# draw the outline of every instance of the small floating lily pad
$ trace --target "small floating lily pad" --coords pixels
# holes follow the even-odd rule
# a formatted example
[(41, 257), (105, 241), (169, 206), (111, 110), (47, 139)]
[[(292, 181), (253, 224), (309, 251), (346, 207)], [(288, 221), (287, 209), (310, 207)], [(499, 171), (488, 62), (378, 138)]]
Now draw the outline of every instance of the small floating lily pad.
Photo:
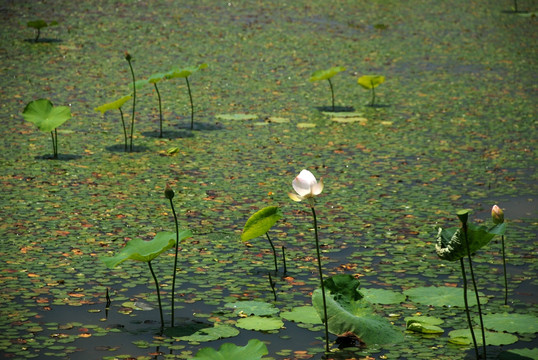
[(234, 327), (226, 325), (217, 325), (217, 323), (214, 327), (204, 328), (191, 335), (179, 338), (184, 341), (197, 342), (202, 342), (218, 340), (219, 339), (233, 337), (239, 335), (240, 331)]
[[(429, 287), (418, 287), (409, 289), (404, 291), (404, 294), (408, 296), (411, 301), (432, 306), (452, 306), (463, 307), (465, 306), (463, 296), (463, 289), (458, 287), (437, 287), (431, 286)], [(476, 305), (476, 298), (473, 291), (468, 291), (468, 301), (470, 307)], [(487, 303), (487, 298), (484, 297), (484, 294), (479, 292), (481, 299), (481, 303)]]
[(283, 312), (279, 315), (283, 318), (289, 321), (298, 322), (308, 324), (323, 324), (320, 317), (313, 306), (301, 306), (299, 307), (294, 307), (291, 311)]
[(281, 117), (272, 116), (267, 118), (267, 121), (271, 123), (288, 123), (291, 121), (287, 118)]
[(265, 316), (275, 314), (280, 311), (276, 308), (275, 308), (273, 304), (257, 301), (237, 301), (239, 302), (229, 303), (225, 304), (225, 307), (235, 309), (234, 311), (236, 314), (241, 313), (248, 315), (254, 315)]
[(323, 111), (322, 114), (330, 117), (345, 118), (362, 117), (365, 115), (361, 112), (344, 112), (346, 111), (340, 112), (333, 112)]
[[(505, 313), (500, 314), (491, 314), (483, 315), (484, 326), (488, 329), (491, 329), (497, 331), (504, 331), (512, 333), (534, 333), (538, 332), (538, 317), (529, 314)], [(479, 320), (478, 316), (475, 320)]]
[(240, 113), (236, 114), (224, 114), (216, 115), (216, 118), (223, 120), (238, 120), (242, 121), (258, 119), (259, 117), (258, 115), (252, 114), (243, 114)]
[(440, 334), (445, 331), (437, 325), (442, 324), (444, 321), (441, 319), (435, 317), (423, 316), (416, 316), (412, 317), (407, 317), (405, 318), (407, 330), (428, 334)]
[(217, 360), (240, 359), (258, 360), (263, 356), (269, 354), (266, 345), (258, 339), (250, 339), (247, 345), (241, 347), (231, 343), (226, 343), (221, 346), (217, 352), (215, 349), (208, 347), (200, 349), (193, 359), (198, 360)]
[[(518, 341), (518, 337), (514, 335), (507, 333), (495, 332), (489, 331), (485, 331), (486, 343), (488, 345), (492, 345), (496, 346), (513, 344)], [(469, 329), (460, 329), (451, 331), (448, 335), (450, 336), (449, 342), (460, 345), (466, 345), (472, 343), (472, 338), (471, 333)], [(479, 328), (475, 328), (476, 340), (478, 344), (482, 344), (481, 330)]]
[(386, 289), (370, 288), (372, 289), (360, 289), (360, 292), (363, 296), (365, 300), (371, 303), (384, 304), (398, 304), (405, 301), (406, 296), (401, 293)]
[(366, 123), (369, 120), (363, 117), (334, 117), (333, 116), (332, 121), (340, 123), (353, 123), (358, 122), (362, 124)]
[(299, 128), (312, 128), (316, 127), (316, 124), (312, 123), (298, 123), (297, 126)]
[(243, 329), (252, 330), (264, 331), (277, 330), (281, 328), (284, 324), (280, 319), (258, 316), (251, 316), (239, 319), (236, 324), (236, 326)]

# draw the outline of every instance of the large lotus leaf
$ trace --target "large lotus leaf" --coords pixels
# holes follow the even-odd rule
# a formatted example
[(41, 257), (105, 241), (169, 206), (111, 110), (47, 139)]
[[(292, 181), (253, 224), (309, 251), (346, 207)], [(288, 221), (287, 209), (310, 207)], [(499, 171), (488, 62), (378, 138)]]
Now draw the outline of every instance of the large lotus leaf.
[(266, 345), (258, 339), (250, 339), (246, 346), (240, 347), (231, 343), (226, 343), (221, 346), (218, 351), (212, 348), (207, 347), (199, 350), (193, 359), (198, 360), (227, 360), (234, 359), (257, 360), (268, 354), (268, 351)]
[(364, 75), (360, 77), (359, 77), (357, 81), (357, 83), (366, 89), (371, 89), (376, 87), (385, 81), (385, 77), (384, 76), (376, 75)]
[[(334, 334), (340, 335), (350, 331), (367, 344), (381, 344), (396, 343), (403, 340), (403, 335), (386, 319), (374, 314), (370, 304), (362, 298), (358, 291), (359, 281), (354, 278), (350, 275), (337, 275), (328, 279), (324, 282), (326, 289), (327, 311), (329, 331)], [(321, 289), (318, 289), (313, 292), (312, 299), (313, 305), (321, 318), (323, 318), (323, 300)]]
[(206, 68), (208, 67), (208, 64), (204, 63), (197, 66), (191, 66), (183, 68), (175, 68), (171, 70), (165, 74), (165, 78), (169, 79), (178, 78), (186, 78), (192, 74), (193, 73)]
[(266, 233), (282, 216), (282, 213), (279, 207), (275, 206), (269, 206), (258, 211), (251, 216), (247, 221), (244, 227), (241, 237), (242, 241), (247, 241), (262, 235)]
[(242, 313), (248, 315), (254, 315), (265, 316), (275, 314), (280, 311), (272, 304), (264, 302), (258, 301), (237, 301), (239, 302), (229, 303), (225, 304), (225, 308), (233, 308), (235, 313)]
[(528, 349), (530, 348), (522, 348), (520, 349), (513, 349), (506, 351), (500, 352), (498, 359), (501, 360), (533, 360), (538, 359), (538, 348)]
[[(518, 341), (518, 337), (514, 335), (507, 333), (501, 333), (497, 332), (485, 331), (486, 345), (492, 345), (496, 346), (513, 344)], [(460, 345), (472, 344), (472, 337), (471, 333), (469, 329), (457, 329), (449, 332), (449, 342)], [(482, 344), (482, 339), (481, 332), (480, 328), (474, 328), (476, 340), (478, 344)]]
[(400, 292), (396, 292), (391, 290), (383, 289), (372, 288), (370, 289), (361, 289), (359, 292), (363, 295), (365, 300), (371, 303), (382, 304), (398, 304), (405, 301), (406, 296)]
[[(451, 306), (464, 307), (463, 290), (462, 288), (454, 287), (437, 287), (432, 286), (428, 287), (421, 287), (411, 288), (404, 291), (404, 294), (408, 296), (411, 301), (432, 306)], [(470, 307), (476, 305), (476, 297), (473, 290), (468, 292), (468, 303)], [(483, 293), (479, 292), (479, 296), (481, 297), (481, 303), (485, 304), (488, 300)]]
[[(504, 313), (483, 315), (484, 326), (488, 329), (513, 333), (534, 333), (538, 332), (538, 319), (535, 315), (528, 314), (508, 313)], [(479, 320), (478, 316), (475, 320)]]
[(54, 107), (52, 103), (46, 99), (38, 99), (27, 104), (22, 114), (25, 120), (33, 123), (38, 127), (40, 131), (49, 132), (53, 130), (72, 117), (69, 106), (60, 106)]
[(293, 308), (291, 311), (285, 312), (281, 312), (280, 316), (286, 320), (308, 324), (322, 324), (321, 319), (314, 307), (310, 306), (301, 306)]
[[(110, 269), (129, 259), (145, 262), (151, 261), (165, 251), (173, 247), (176, 241), (176, 233), (170, 232), (158, 232), (152, 241), (146, 241), (139, 239), (134, 239), (128, 242), (122, 251), (112, 257), (102, 257), (101, 259)], [(179, 242), (192, 236), (192, 233), (188, 230), (184, 230), (179, 233)]]
[(312, 82), (322, 80), (329, 79), (335, 75), (346, 70), (346, 68), (342, 67), (333, 67), (328, 69), (315, 71), (311, 76), (309, 80), (310, 81)]
[(106, 111), (113, 110), (121, 108), (124, 104), (126, 102), (133, 97), (130, 94), (119, 99), (112, 102), (108, 103), (105, 104), (95, 108), (94, 111), (99, 111), (104, 114)]
[[(453, 228), (445, 229), (439, 228), (435, 246), (437, 254), (442, 260), (455, 261), (467, 255), (467, 248), (465, 244), (464, 232), (462, 228)], [(467, 239), (469, 243), (469, 247), (471, 254), (472, 254), (490, 242), (496, 234), (491, 232), (484, 226), (479, 226), (472, 224), (468, 224), (467, 228)], [(496, 226), (495, 229), (499, 229)]]
[(283, 327), (283, 323), (280, 319), (276, 318), (265, 317), (259, 316), (250, 316), (248, 317), (239, 319), (236, 324), (237, 327), (248, 330), (264, 331), (277, 330)]

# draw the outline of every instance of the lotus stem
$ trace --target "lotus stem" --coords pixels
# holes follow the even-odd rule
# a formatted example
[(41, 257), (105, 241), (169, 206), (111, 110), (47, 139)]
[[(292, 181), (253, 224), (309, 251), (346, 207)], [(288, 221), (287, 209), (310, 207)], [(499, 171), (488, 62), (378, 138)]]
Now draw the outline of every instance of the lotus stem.
[(276, 251), (274, 246), (267, 232), (266, 231), (266, 236), (271, 246), (273, 252), (274, 262), (275, 269), (275, 273), (278, 272), (277, 259)]
[(277, 301), (277, 298), (275, 288), (275, 284), (272, 279), (270, 272), (268, 272), (269, 282), (270, 280), (270, 286), (271, 286), (274, 298), (274, 301)]
[(518, 9), (517, 0), (514, 0), (514, 7), (516, 14), (518, 11)]
[(162, 138), (163, 136), (163, 132), (162, 128), (163, 124), (163, 118), (162, 111), (161, 98), (160, 93), (157, 86), (157, 83), (154, 83), (154, 85), (158, 98), (159, 105), (160, 123), (160, 133), (159, 137)]
[(285, 251), (285, 246), (282, 246), (282, 254), (283, 260), (284, 274), (288, 273), (287, 272), (286, 262)]
[(107, 286), (106, 291), (106, 308), (109, 308), (111, 304), (111, 300), (109, 294), (109, 289)]
[(193, 130), (194, 118), (194, 108), (192, 96), (190, 85), (188, 79), (188, 77), (185, 77), (187, 85), (190, 100), (191, 108), (191, 124), (190, 128), (191, 132)]
[(472, 338), (475, 350), (476, 358), (478, 359), (479, 357), (478, 346), (472, 323), (472, 321), (470, 315), (467, 294), (468, 290), (467, 289), (467, 281), (466, 277), (464, 263), (463, 258), (464, 257), (460, 258), (460, 262), (462, 273), (463, 282), (464, 298), (465, 309), (468, 323)]
[(329, 77), (327, 80), (328, 80), (330, 86), (332, 99), (332, 109), (333, 113), (335, 111), (335, 107), (334, 92), (333, 86), (331, 81)]
[(121, 108), (121, 106), (119, 109), (121, 117), (122, 127), (123, 125), (124, 137), (124, 151), (127, 152), (127, 146), (128, 142), (127, 137), (127, 132), (124, 119), (123, 112)]
[(319, 276), (321, 285), (322, 297), (323, 301), (324, 317), (323, 321), (325, 326), (325, 338), (326, 352), (330, 352), (329, 346), (328, 323), (326, 300), (322, 269), (321, 258), (320, 253), (317, 220), (315, 209), (313, 203), (313, 198), (310, 204), (312, 212), (314, 228), (315, 232), (316, 248), (317, 255)]
[(133, 136), (134, 126), (135, 116), (136, 98), (136, 94), (135, 77), (133, 68), (131, 62), (131, 60), (130, 55), (127, 59), (130, 69), (132, 77), (133, 89), (133, 96), (132, 117), (131, 121), (130, 138), (130, 150), (132, 153), (133, 149)]
[(40, 28), (37, 28), (37, 34), (35, 39), (34, 42), (37, 43), (39, 39), (40, 35)]
[(502, 252), (503, 264), (504, 274), (505, 294), (504, 300), (504, 304), (507, 305), (508, 297), (508, 291), (507, 272), (506, 267), (505, 252), (505, 248), (504, 235), (501, 236)]
[(54, 131), (51, 131), (52, 142), (53, 150), (53, 158), (56, 159), (58, 158), (58, 153), (57, 134), (57, 129), (54, 129)]
[(467, 227), (467, 223), (465, 222), (461, 225), (463, 225), (464, 238), (466, 246), (470, 270), (471, 275), (476, 298), (481, 328), (482, 333), (483, 351), (484, 359), (487, 359), (486, 350), (486, 344), (484, 327), (479, 296), (474, 274), (469, 244), (468, 241)]
[(372, 95), (371, 106), (373, 107), (375, 103), (375, 88), (372, 80), (370, 81), (371, 83)]
[(164, 328), (164, 321), (162, 307), (160, 293), (158, 282), (150, 261), (148, 261), (148, 265), (153, 278), (156, 286), (157, 295), (160, 314), (161, 324), (161, 328)]
[(173, 277), (171, 293), (171, 327), (175, 326), (174, 325), (174, 311), (175, 285), (176, 281), (177, 263), (178, 259), (179, 237), (179, 227), (177, 217), (173, 203), (172, 199), (169, 199), (173, 214), (175, 223), (176, 235), (175, 252), (175, 256), (173, 273)]

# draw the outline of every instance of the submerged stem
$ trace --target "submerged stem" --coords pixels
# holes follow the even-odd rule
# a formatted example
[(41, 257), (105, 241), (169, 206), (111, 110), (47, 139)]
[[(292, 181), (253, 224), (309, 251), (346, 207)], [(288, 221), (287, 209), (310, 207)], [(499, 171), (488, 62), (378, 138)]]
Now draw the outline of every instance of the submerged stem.
[(177, 264), (178, 257), (179, 237), (179, 229), (177, 217), (173, 203), (172, 199), (170, 199), (170, 202), (175, 222), (176, 233), (175, 254), (174, 266), (173, 273), (173, 277), (171, 293), (171, 327), (175, 326), (174, 325), (174, 309), (175, 287), (176, 278)]
[(321, 286), (322, 295), (324, 312), (324, 317), (323, 321), (325, 326), (325, 338), (326, 352), (329, 352), (329, 346), (328, 325), (328, 321), (326, 300), (322, 268), (320, 251), (319, 244), (319, 240), (317, 226), (317, 219), (315, 209), (312, 201), (311, 206), (315, 233), (316, 247), (318, 264), (318, 268)]
[(164, 321), (162, 307), (159, 287), (158, 282), (151, 264), (151, 261), (148, 261), (148, 265), (151, 273), (153, 277), (156, 287), (157, 294), (158, 300), (159, 309), (160, 313), (161, 324), (161, 328), (164, 328)]
[(191, 108), (191, 124), (190, 128), (191, 132), (193, 130), (194, 116), (194, 108), (192, 96), (190, 85), (188, 79), (188, 77), (185, 77), (188, 89), (189, 96), (190, 100)]
[(267, 232), (266, 231), (266, 236), (271, 246), (273, 253), (274, 258), (275, 272), (278, 272), (277, 259), (276, 251), (274, 246)]
[(123, 112), (121, 108), (122, 107), (118, 108), (120, 112), (122, 125), (123, 126), (124, 136), (124, 151), (127, 152), (127, 142), (128, 144), (127, 136), (127, 132), (124, 119)]
[(157, 86), (157, 83), (154, 83), (154, 87), (155, 87), (158, 98), (159, 105), (160, 123), (160, 133), (159, 137), (162, 138), (163, 136), (163, 132), (162, 128), (163, 124), (163, 118), (162, 111), (161, 98), (160, 93)]
[(507, 305), (508, 294), (508, 290), (507, 273), (506, 267), (505, 252), (505, 248), (504, 235), (501, 236), (502, 250), (503, 263), (504, 275), (505, 291), (504, 304)]
[(329, 79), (331, 78), (327, 79), (329, 83), (331, 91), (332, 99), (332, 109), (333, 113), (335, 111), (335, 107), (334, 92), (333, 86), (331, 80)]
[(475, 350), (476, 358), (478, 359), (479, 357), (478, 346), (471, 319), (469, 309), (467, 293), (468, 292), (467, 287), (467, 281), (466, 277), (464, 263), (463, 258), (464, 257), (460, 258), (460, 262), (462, 273), (463, 282), (464, 298), (465, 309), (468, 323)]

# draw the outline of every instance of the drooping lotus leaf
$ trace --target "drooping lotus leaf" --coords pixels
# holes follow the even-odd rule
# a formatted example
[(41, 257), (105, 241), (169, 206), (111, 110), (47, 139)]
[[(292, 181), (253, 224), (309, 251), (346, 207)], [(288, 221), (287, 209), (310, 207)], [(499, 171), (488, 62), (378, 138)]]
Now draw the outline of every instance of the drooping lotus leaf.
[(246, 345), (242, 347), (229, 343), (222, 344), (218, 351), (212, 348), (208, 347), (200, 349), (194, 357), (195, 360), (219, 360), (240, 359), (257, 360), (268, 354), (268, 351), (266, 345), (258, 339), (250, 339)]
[[(518, 337), (512, 334), (488, 331), (485, 331), (486, 345), (492, 345), (496, 346), (513, 344), (518, 341)], [(472, 337), (471, 333), (469, 329), (457, 329), (449, 332), (449, 342), (454, 344), (461, 345), (466, 345), (472, 343)], [(481, 332), (480, 328), (474, 328), (475, 334), (480, 334), (480, 336), (476, 336), (476, 340), (478, 344), (482, 344), (482, 339)]]
[(236, 324), (237, 327), (248, 330), (263, 331), (277, 330), (283, 327), (283, 323), (280, 319), (276, 318), (265, 317), (259, 316), (250, 316), (248, 317), (239, 319)]
[(310, 78), (309, 81), (313, 82), (316, 81), (329, 79), (333, 77), (335, 75), (346, 70), (346, 68), (342, 67), (334, 67), (324, 70), (318, 70), (313, 73)]
[[(136, 261), (149, 262), (165, 251), (173, 247), (176, 241), (176, 233), (170, 232), (158, 232), (152, 241), (145, 241), (141, 239), (134, 239), (128, 242), (122, 251), (112, 257), (101, 257), (100, 259), (110, 268), (112, 268), (127, 260), (131, 259)], [(179, 241), (182, 241), (192, 236), (191, 230), (184, 230), (179, 232)]]
[[(408, 296), (411, 301), (432, 306), (451, 306), (464, 307), (463, 290), (462, 288), (441, 286), (441, 287), (430, 286), (428, 287), (421, 287), (411, 288), (404, 291), (404, 294)], [(468, 302), (469, 306), (472, 306), (476, 305), (476, 297), (473, 291), (469, 289)], [(483, 293), (479, 292), (481, 304), (486, 304), (488, 300)]]
[[(483, 315), (483, 319), (485, 328), (503, 332), (518, 333), (534, 333), (538, 332), (538, 319), (535, 315), (528, 314), (508, 313), (504, 313)], [(479, 320), (478, 316), (475, 320)]]
[(407, 317), (405, 318), (407, 330), (428, 334), (440, 334), (445, 331), (437, 325), (441, 324), (445, 321), (434, 317), (424, 316), (416, 316), (414, 317)]
[(264, 302), (258, 301), (237, 301), (239, 302), (229, 303), (225, 304), (225, 307), (234, 309), (234, 313), (243, 313), (247, 315), (254, 315), (265, 316), (275, 314), (280, 311), (272, 304)]
[(40, 100), (35, 100), (27, 104), (22, 114), (25, 120), (33, 123), (38, 127), (40, 131), (49, 132), (53, 130), (72, 117), (69, 106), (60, 106), (54, 107), (51, 101), (47, 99), (38, 99)]
[(359, 77), (357, 81), (357, 83), (366, 89), (371, 89), (376, 87), (381, 84), (385, 81), (385, 77), (380, 75), (364, 75), (360, 77)]
[(128, 95), (112, 102), (108, 103), (105, 104), (95, 108), (94, 111), (99, 111), (103, 114), (108, 111), (111, 110), (115, 110), (121, 108), (125, 103), (126, 102), (132, 98), (132, 95)]
[(241, 241), (247, 241), (257, 237), (265, 234), (282, 216), (281, 209), (277, 206), (270, 206), (262, 209), (253, 214), (246, 222), (241, 236)]
[(322, 324), (321, 319), (317, 312), (313, 306), (302, 306), (293, 308), (291, 311), (281, 313), (280, 316), (286, 320), (308, 324)]
[[(381, 344), (396, 343), (403, 340), (403, 335), (386, 319), (373, 313), (373, 311), (369, 303), (363, 299), (358, 290), (359, 281), (350, 275), (337, 275), (328, 279), (324, 282), (326, 289), (327, 311), (329, 331), (334, 334), (340, 335), (350, 331), (367, 344)], [(312, 299), (313, 305), (321, 319), (323, 316), (323, 300), (321, 289), (317, 289), (313, 292)]]
[[(465, 242), (464, 233), (462, 228), (453, 228), (445, 229), (439, 228), (435, 247), (438, 256), (442, 259), (450, 261), (455, 261), (467, 255), (467, 248)], [(474, 224), (467, 224), (467, 238), (469, 245), (469, 249), (472, 254), (490, 242), (496, 234), (491, 232), (484, 226), (478, 226)], [(495, 229), (500, 229), (496, 225)]]
[(406, 296), (400, 292), (396, 292), (391, 290), (383, 289), (369, 288), (371, 289), (362, 289), (359, 291), (363, 296), (365, 300), (371, 303), (382, 304), (398, 304), (405, 301)]
[(178, 78), (184, 78), (188, 77), (193, 73), (206, 68), (208, 67), (208, 64), (204, 63), (197, 66), (191, 66), (183, 68), (175, 68), (171, 70), (165, 74), (165, 78), (169, 79)]

